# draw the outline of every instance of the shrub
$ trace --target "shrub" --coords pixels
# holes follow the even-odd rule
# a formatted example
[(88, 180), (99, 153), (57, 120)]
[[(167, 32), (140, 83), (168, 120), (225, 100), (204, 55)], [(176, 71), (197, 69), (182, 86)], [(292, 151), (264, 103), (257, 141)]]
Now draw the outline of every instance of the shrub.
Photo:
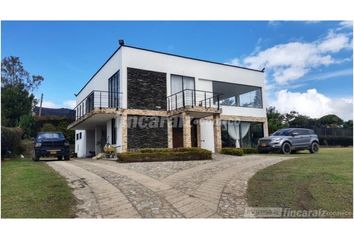
[(136, 149), (135, 152), (146, 153), (162, 152), (171, 152), (171, 149), (167, 148), (143, 148), (139, 149)]
[(1, 155), (2, 157), (9, 156), (14, 156), (19, 154), (23, 152), (25, 150), (24, 149), (21, 143), (21, 136), (23, 135), (23, 131), (21, 128), (17, 128), (1, 127)]
[(320, 145), (333, 146), (353, 146), (353, 137), (338, 137), (333, 136), (329, 137), (319, 137)]
[(239, 148), (233, 148), (229, 147), (227, 148), (222, 148), (221, 150), (221, 154), (233, 155), (240, 156), (244, 155), (244, 153), (243, 149)]
[(148, 149), (139, 149), (133, 152), (126, 152), (117, 154), (118, 158), (118, 161), (123, 162), (130, 162), (153, 161), (175, 161), (196, 160), (206, 160), (212, 158), (212, 153), (207, 150), (199, 148), (178, 148), (174, 149), (162, 148), (164, 149), (158, 148), (156, 149), (150, 148)]
[(246, 154), (253, 154), (258, 153), (258, 150), (255, 148), (242, 148), (242, 149), (245, 155)]

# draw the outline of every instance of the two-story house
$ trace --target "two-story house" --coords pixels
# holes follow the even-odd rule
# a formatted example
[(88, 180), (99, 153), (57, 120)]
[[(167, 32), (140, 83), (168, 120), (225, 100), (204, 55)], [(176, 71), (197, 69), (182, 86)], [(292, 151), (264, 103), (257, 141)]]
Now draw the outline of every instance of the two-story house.
[(75, 150), (79, 158), (99, 153), (107, 142), (115, 145), (118, 151), (127, 151), (131, 149), (146, 148), (199, 147), (217, 152), (223, 147), (255, 147), (259, 138), (268, 135), (265, 103), (264, 80), (264, 75), (263, 71), (182, 56), (124, 45), (124, 41), (120, 41), (120, 46), (76, 95), (76, 120), (68, 128), (76, 130)]

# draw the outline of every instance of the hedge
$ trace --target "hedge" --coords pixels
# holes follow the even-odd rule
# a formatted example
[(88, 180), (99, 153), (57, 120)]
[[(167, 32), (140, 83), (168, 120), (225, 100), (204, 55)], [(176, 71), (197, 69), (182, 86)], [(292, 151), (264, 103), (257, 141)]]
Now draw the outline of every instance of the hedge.
[(353, 137), (338, 137), (333, 136), (329, 137), (319, 137), (320, 145), (331, 146), (353, 146)]
[(233, 155), (240, 156), (244, 155), (244, 153), (243, 149), (239, 148), (235, 148), (229, 147), (227, 148), (222, 148), (220, 153), (222, 154)]
[(21, 128), (17, 128), (3, 127), (2, 125), (1, 130), (1, 155), (2, 157), (9, 156), (14, 156), (20, 154), (24, 152), (24, 148), (21, 143), (21, 138), (23, 134), (23, 130)]
[(246, 154), (254, 154), (258, 153), (258, 150), (255, 148), (242, 148), (242, 149), (245, 155)]
[(238, 148), (229, 147), (225, 148), (222, 148), (221, 153), (222, 154), (232, 155), (241, 156), (245, 154), (253, 154), (258, 153), (257, 149), (253, 148)]
[(117, 156), (119, 162), (140, 162), (161, 161), (175, 161), (198, 160), (205, 160), (212, 159), (212, 155), (211, 151), (199, 148), (179, 148), (171, 149), (166, 148), (162, 149), (139, 149), (135, 151), (131, 152), (118, 153)]

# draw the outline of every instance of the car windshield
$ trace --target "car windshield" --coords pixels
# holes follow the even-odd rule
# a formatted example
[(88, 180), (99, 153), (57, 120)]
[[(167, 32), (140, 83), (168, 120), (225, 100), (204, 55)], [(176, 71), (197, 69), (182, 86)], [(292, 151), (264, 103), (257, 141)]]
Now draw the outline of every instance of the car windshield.
[(289, 129), (281, 129), (277, 131), (272, 134), (272, 136), (289, 136), (291, 132), (291, 130)]
[(41, 133), (38, 135), (38, 139), (49, 139), (49, 138), (51, 139), (55, 138), (53, 139), (58, 138), (64, 138), (64, 137), (63, 133), (59, 132), (55, 132), (51, 133)]

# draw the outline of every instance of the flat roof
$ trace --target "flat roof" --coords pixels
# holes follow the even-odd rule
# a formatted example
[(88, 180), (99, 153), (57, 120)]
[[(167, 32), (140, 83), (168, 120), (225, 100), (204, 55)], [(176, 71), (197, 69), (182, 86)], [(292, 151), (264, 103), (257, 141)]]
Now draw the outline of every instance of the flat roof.
[(237, 68), (241, 69), (254, 71), (259, 72), (264, 72), (264, 69), (260, 70), (244, 67), (234, 65), (223, 63), (217, 62), (201, 59), (185, 56), (175, 54), (164, 52), (148, 49), (138, 47), (127, 45), (120, 45), (118, 49), (114, 51), (114, 52), (105, 62), (94, 74), (80, 90), (75, 96), (77, 96), (97, 74), (107, 63), (121, 48), (121, 47), (125, 47), (139, 50), (151, 52), (165, 55), (177, 57), (187, 59), (198, 61), (215, 64), (224, 66)]

